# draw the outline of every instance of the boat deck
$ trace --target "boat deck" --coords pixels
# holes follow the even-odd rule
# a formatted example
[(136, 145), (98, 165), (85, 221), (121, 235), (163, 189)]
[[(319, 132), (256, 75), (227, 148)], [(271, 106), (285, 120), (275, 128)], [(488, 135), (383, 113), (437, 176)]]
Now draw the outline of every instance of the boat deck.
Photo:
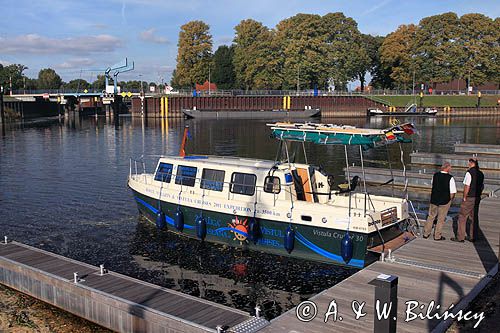
[[(263, 319), (258, 319), (245, 312), (202, 299), (164, 288), (123, 275), (111, 272), (100, 275), (100, 269), (96, 267), (22, 244), (14, 242), (0, 244), (0, 282), (10, 287), (31, 295), (51, 304), (113, 330), (125, 332), (140, 331), (159, 332), (163, 331), (188, 332), (214, 332), (218, 326), (231, 328), (236, 333), (243, 327), (247, 327), (245, 332), (252, 332), (268, 323)], [(79, 282), (74, 284), (74, 272), (78, 272)]]
[[(356, 273), (347, 279), (311, 298), (317, 307), (317, 316), (309, 322), (303, 322), (297, 319), (296, 308), (292, 309), (271, 321), (271, 324), (259, 332), (306, 332), (310, 333), (331, 331), (348, 332), (372, 332), (374, 328), (374, 286), (367, 283), (381, 274), (395, 275), (399, 277), (398, 292), (397, 332), (443, 332), (451, 324), (451, 320), (421, 319), (406, 321), (407, 302), (413, 300), (425, 305), (423, 310), (412, 310), (416, 313), (425, 313), (430, 302), (434, 301), (441, 306), (441, 313), (452, 304), (455, 313), (467, 306), (487, 284), (498, 271), (500, 232), (497, 216), (500, 198), (487, 198), (480, 203), (480, 236), (483, 240), (473, 243), (459, 243), (448, 241), (452, 235), (452, 226), (448, 224), (443, 229), (446, 241), (418, 238), (394, 251), (392, 260), (379, 261)], [(333, 322), (331, 315), (328, 322), (324, 322), (326, 312), (332, 299), (336, 301), (338, 313), (343, 319)], [(356, 321), (351, 306), (353, 300), (366, 303), (363, 310), (367, 315)]]

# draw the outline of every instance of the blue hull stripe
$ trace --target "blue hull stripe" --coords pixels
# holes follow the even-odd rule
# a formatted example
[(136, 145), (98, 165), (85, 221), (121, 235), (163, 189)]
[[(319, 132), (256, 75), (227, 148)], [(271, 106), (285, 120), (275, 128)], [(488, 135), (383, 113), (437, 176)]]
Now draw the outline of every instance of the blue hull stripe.
[(228, 227), (223, 227), (215, 230), (215, 232), (226, 231), (231, 231), (242, 235), (246, 237), (248, 237), (248, 233), (244, 232), (234, 228)]
[[(314, 244), (307, 239), (297, 231), (296, 232), (296, 237), (298, 241), (311, 250), (322, 256), (340, 263), (345, 265), (345, 263), (342, 257), (338, 255), (334, 254), (323, 249)], [(348, 264), (349, 265), (351, 266), (363, 268), (364, 266), (364, 262), (363, 260), (355, 259), (351, 259)]]
[[(311, 250), (316, 253), (331, 260), (338, 262), (345, 265), (343, 258), (339, 255), (334, 254), (323, 249), (319, 247), (307, 239), (301, 234), (296, 230), (296, 237), (298, 241)], [(135, 197), (135, 200), (142, 205), (147, 208), (155, 214), (158, 214), (158, 209), (138, 197)], [(216, 232), (227, 231), (232, 231), (240, 234), (248, 238), (248, 234), (242, 231), (238, 230), (234, 228), (227, 227), (223, 227), (215, 230)], [(356, 267), (363, 268), (364, 266), (364, 261), (357, 259), (351, 259), (348, 265)], [(174, 220), (165, 214), (166, 222), (174, 227)], [(189, 225), (185, 224), (184, 227), (188, 229), (193, 229), (196, 227)]]
[[(135, 200), (139, 203), (140, 203), (145, 207), (152, 211), (155, 215), (158, 214), (159, 210), (154, 207), (150, 205), (150, 204), (143, 200), (138, 197), (135, 197)], [(172, 218), (166, 215), (165, 216), (166, 222), (170, 225), (175, 226), (174, 221)], [(195, 227), (187, 224), (183, 224), (186, 229), (195, 229)]]

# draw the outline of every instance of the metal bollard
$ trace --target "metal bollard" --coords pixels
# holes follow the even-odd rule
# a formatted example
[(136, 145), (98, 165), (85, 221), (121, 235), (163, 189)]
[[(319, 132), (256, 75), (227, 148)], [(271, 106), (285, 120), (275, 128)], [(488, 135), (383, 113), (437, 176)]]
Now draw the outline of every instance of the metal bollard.
[(101, 264), (100, 267), (100, 276), (103, 276), (105, 272), (104, 271), (104, 264)]
[(6, 236), (4, 236), (4, 244), (7, 244), (8, 242), (8, 237)]
[(260, 314), (261, 310), (260, 306), (256, 305), (258, 306), (255, 306), (255, 308), (256, 318), (260, 318)]
[(384, 262), (385, 260), (385, 252), (386, 251), (382, 252), (381, 257), (381, 261)]
[(222, 327), (223, 326), (217, 325), (216, 327), (217, 333), (223, 333), (224, 331)]
[[(393, 275), (380, 274), (377, 278), (368, 283), (375, 286), (375, 295), (374, 306), (375, 310), (374, 317), (374, 333), (396, 333), (397, 325), (397, 293), (398, 277)], [(379, 318), (377, 314), (377, 307), (378, 309), (378, 313), (383, 313), (384, 306), (390, 309), (389, 316), (385, 319), (383, 315)]]
[(393, 260), (392, 253), (392, 249), (389, 248), (388, 251), (388, 258), (389, 260)]
[(73, 275), (74, 273), (74, 283), (77, 284), (79, 280), (78, 276), (78, 272), (74, 272)]

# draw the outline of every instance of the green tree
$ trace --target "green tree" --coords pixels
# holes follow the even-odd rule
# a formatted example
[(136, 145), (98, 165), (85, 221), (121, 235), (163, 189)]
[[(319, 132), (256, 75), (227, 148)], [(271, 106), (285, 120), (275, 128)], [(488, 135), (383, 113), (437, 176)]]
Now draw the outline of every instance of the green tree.
[(300, 89), (305, 88), (312, 88), (319, 83), (326, 83), (325, 70), (327, 66), (326, 59), (326, 50), (325, 36), (326, 34), (321, 15), (303, 14), (297, 14), (297, 15), (279, 22), (276, 29), (276, 38), (282, 52), (282, 57), (284, 58), (283, 69), (283, 76), (284, 86), (289, 89), (296, 87)]
[(415, 62), (415, 40), (417, 32), (417, 26), (412, 24), (408, 25), (401, 25), (393, 32), (386, 36), (379, 50), (380, 54), (380, 61), (384, 71), (391, 71), (390, 77), (398, 87), (401, 85), (405, 87), (412, 82), (413, 69), (416, 69)]
[(500, 27), (498, 23), (498, 19), (495, 21), (485, 15), (479, 14), (465, 14), (460, 19), (460, 32), (459, 37), (456, 41), (459, 49), (456, 70), (455, 68), (456, 77), (464, 78), (468, 81), (470, 75), (471, 85), (479, 85), (488, 81), (499, 82), (500, 63)]
[(390, 76), (391, 72), (389, 68), (382, 66), (380, 59), (380, 54), (379, 50), (385, 38), (381, 36), (373, 36), (368, 34), (363, 36), (363, 42), (368, 55), (370, 59), (369, 71), (372, 77), (370, 83), (371, 86), (377, 89), (381, 89), (392, 88), (393, 84), (393, 81)]
[(233, 41), (234, 45), (234, 54), (233, 61), (237, 85), (241, 88), (247, 89), (273, 89), (280, 86), (281, 82), (279, 70), (282, 58), (277, 52), (279, 49), (275, 41), (273, 31), (271, 31), (261, 23), (251, 19), (247, 19), (240, 22), (235, 28), (236, 35)]
[(37, 85), (38, 83), (36, 79), (30, 78), (26, 78), (25, 81), (25, 89), (28, 90), (35, 90), (37, 89)]
[(52, 68), (41, 69), (38, 75), (38, 88), (41, 89), (59, 89), (61, 86), (62, 82), (61, 78)]
[(23, 89), (26, 78), (23, 73), (28, 67), (21, 64), (12, 64), (4, 67), (4, 66), (0, 64), (0, 85), (3, 85), (6, 92), (10, 88), (10, 84), (12, 81), (12, 89), (14, 90)]
[(325, 70), (324, 77), (334, 79), (335, 85), (345, 89), (348, 82), (359, 77), (359, 73), (366, 69), (369, 59), (365, 49), (362, 47), (361, 38), (361, 34), (358, 29), (356, 21), (350, 17), (346, 17), (343, 13), (329, 13), (322, 17), (324, 32), (326, 30), (325, 41), (327, 68)]
[(105, 76), (103, 75), (97, 75), (97, 79), (93, 82), (92, 83), (91, 87), (96, 90), (101, 91), (105, 90)]
[(76, 79), (72, 80), (67, 83), (63, 84), (63, 88), (66, 90), (82, 91), (86, 89), (90, 89), (91, 87), (90, 83), (83, 79)]
[(221, 45), (215, 52), (213, 58), (213, 68), (211, 76), (211, 81), (217, 84), (217, 87), (221, 89), (231, 89), (235, 87), (235, 81), (236, 81), (233, 62), (234, 50), (233, 46), (229, 47), (225, 45)]
[(415, 35), (414, 49), (416, 70), (418, 74), (419, 79), (434, 85), (441, 82), (448, 82), (458, 75), (459, 69), (462, 65), (460, 61), (460, 48), (458, 42), (460, 31), (459, 19), (456, 13), (447, 13), (426, 17), (421, 20)]
[(172, 81), (176, 86), (187, 87), (192, 87), (197, 83), (202, 83), (208, 79), (208, 69), (211, 62), (212, 42), (212, 37), (209, 32), (209, 26), (205, 23), (201, 21), (192, 21), (183, 25), (179, 34), (177, 64)]
[[(141, 89), (141, 81), (135, 80), (124, 82), (119, 84), (122, 88), (122, 90), (131, 91), (140, 91)], [(145, 87), (147, 86), (147, 82), (143, 82), (143, 86)]]

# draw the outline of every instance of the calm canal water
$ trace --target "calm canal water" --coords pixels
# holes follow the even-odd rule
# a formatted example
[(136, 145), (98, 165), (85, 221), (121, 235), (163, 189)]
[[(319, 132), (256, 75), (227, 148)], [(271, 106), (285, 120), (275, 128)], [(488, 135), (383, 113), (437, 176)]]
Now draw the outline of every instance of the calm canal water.
[[(117, 124), (106, 118), (67, 118), (63, 122), (8, 126), (0, 139), (0, 236), (7, 235), (12, 239), (95, 265), (104, 263), (109, 269), (167, 287), (251, 312), (256, 304), (261, 305), (267, 318), (272, 318), (289, 309), (304, 299), (350, 276), (355, 270), (329, 265), (239, 250), (211, 244), (205, 244), (166, 232), (159, 232), (140, 217), (126, 182), (129, 171), (129, 157), (145, 156), (146, 166), (151, 170), (157, 158), (153, 155), (177, 154), (184, 125), (190, 124), (192, 137), (187, 146), (188, 153), (225, 155), (274, 159), (278, 143), (270, 138), (264, 121), (195, 121), (173, 120), (166, 121), (120, 118)], [(421, 132), (414, 143), (405, 145), (406, 151), (452, 152), (454, 142), (500, 144), (500, 118), (413, 119)], [(335, 147), (307, 146), (309, 161), (321, 165), (340, 180), (344, 164), (343, 148)], [(370, 119), (324, 119), (321, 121), (380, 128), (388, 126), (389, 118)], [(365, 158), (368, 164), (382, 166), (387, 165), (387, 151), (383, 149), (366, 152)], [(399, 154), (397, 147), (391, 147), (389, 153), (396, 167)], [(358, 150), (350, 149), (351, 162), (359, 164)]]

